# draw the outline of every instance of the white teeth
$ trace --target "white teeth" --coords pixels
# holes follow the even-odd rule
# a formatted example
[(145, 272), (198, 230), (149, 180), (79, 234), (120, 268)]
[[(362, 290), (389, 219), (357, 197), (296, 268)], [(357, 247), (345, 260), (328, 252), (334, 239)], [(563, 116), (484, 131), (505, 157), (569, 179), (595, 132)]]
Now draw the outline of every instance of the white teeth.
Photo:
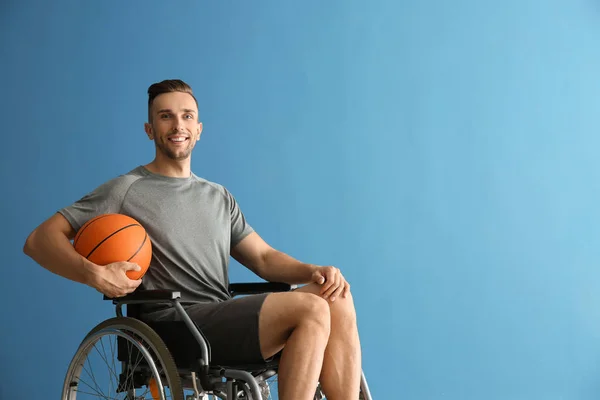
[(176, 142), (182, 142), (187, 138), (172, 138), (169, 140)]

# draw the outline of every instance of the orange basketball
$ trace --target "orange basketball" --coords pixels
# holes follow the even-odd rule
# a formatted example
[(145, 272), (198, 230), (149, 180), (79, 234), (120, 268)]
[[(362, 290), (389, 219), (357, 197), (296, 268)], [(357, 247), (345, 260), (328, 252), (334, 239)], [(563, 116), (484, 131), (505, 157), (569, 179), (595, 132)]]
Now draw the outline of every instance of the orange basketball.
[(85, 223), (77, 233), (74, 239), (73, 246), (78, 253), (92, 262), (99, 265), (106, 265), (114, 262), (123, 261), (135, 263), (141, 267), (140, 271), (127, 270), (127, 276), (131, 279), (140, 279), (146, 272), (150, 263), (152, 252), (151, 242), (143, 226), (133, 218), (122, 214), (103, 214), (91, 219)]

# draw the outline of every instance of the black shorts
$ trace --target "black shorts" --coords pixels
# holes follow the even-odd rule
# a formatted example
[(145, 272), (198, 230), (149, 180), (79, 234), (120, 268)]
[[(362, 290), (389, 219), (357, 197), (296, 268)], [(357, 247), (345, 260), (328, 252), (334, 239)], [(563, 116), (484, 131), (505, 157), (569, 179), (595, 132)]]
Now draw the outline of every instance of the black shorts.
[[(200, 329), (210, 344), (211, 354), (211, 364), (231, 365), (240, 364), (256, 364), (266, 361), (261, 354), (259, 335), (259, 313), (268, 294), (256, 294), (232, 299), (216, 303), (182, 304), (187, 313)], [(140, 319), (152, 322), (181, 321), (180, 315), (174, 307), (169, 308), (142, 315)]]

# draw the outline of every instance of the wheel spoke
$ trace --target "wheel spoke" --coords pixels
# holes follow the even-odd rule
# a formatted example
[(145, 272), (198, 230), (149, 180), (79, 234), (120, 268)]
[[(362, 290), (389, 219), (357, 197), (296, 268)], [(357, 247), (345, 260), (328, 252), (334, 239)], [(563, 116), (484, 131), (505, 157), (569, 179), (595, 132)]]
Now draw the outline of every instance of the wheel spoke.
[[(94, 349), (98, 352), (98, 354), (104, 361), (107, 366), (109, 366), (109, 370), (118, 382), (118, 377), (116, 374), (116, 368), (112, 369), (111, 369), (108, 361), (106, 357), (106, 353), (104, 351), (104, 355), (100, 353), (100, 352), (96, 346), (97, 345), (94, 345)], [(103, 344), (102, 337), (99, 341), (102, 345), (103, 350), (104, 350), (104, 346)], [(113, 366), (114, 364), (114, 359), (113, 361)]]
[(85, 381), (84, 380), (80, 378), (79, 381), (79, 383), (84, 383), (87, 386), (92, 390), (96, 393), (95, 394), (88, 392), (84, 392), (80, 390), (79, 389), (79, 385), (78, 383), (78, 388), (77, 391), (81, 393), (91, 394), (92, 395), (106, 399), (110, 399), (110, 398), (103, 394), (102, 394), (97, 390)]
[[(86, 360), (89, 365), (90, 371), (92, 372), (88, 372), (88, 373), (96, 388), (94, 388), (90, 385), (87, 382), (86, 385), (87, 385), (93, 390), (101, 390), (101, 389), (96, 380), (95, 376), (93, 372), (93, 369), (90, 363), (89, 364), (89, 359), (86, 359)], [(84, 365), (84, 369), (87, 373), (87, 369), (85, 369), (85, 363)]]

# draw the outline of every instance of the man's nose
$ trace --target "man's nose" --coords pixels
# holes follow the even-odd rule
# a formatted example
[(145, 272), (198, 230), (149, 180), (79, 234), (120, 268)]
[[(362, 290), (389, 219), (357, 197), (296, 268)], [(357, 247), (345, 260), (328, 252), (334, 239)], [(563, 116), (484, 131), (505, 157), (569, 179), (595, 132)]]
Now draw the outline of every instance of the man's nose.
[(177, 132), (185, 130), (184, 129), (184, 122), (182, 119), (178, 118), (174, 120), (173, 129), (173, 130)]

